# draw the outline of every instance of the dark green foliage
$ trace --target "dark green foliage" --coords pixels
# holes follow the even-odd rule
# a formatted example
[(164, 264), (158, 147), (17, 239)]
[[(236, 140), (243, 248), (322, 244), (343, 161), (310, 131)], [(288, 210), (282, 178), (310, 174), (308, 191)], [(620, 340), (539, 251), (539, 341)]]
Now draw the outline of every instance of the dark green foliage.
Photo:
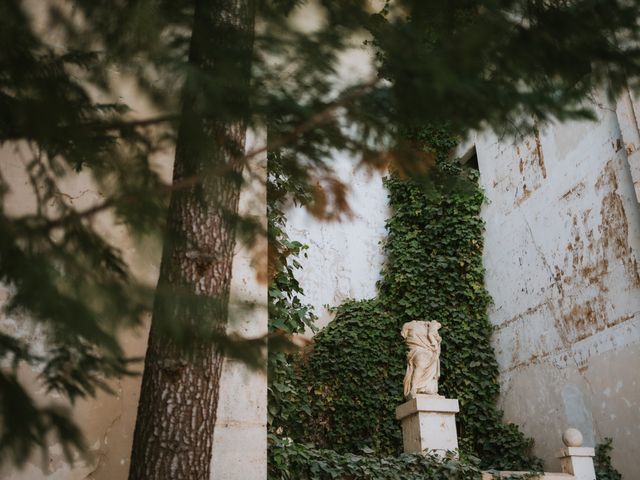
[(295, 276), (295, 271), (301, 268), (298, 258), (304, 254), (306, 247), (299, 242), (290, 240), (285, 230), (286, 218), (283, 211), (283, 203), (292, 199), (298, 204), (307, 202), (309, 197), (305, 189), (296, 184), (294, 179), (283, 172), (282, 157), (275, 152), (269, 154), (268, 159), (269, 176), (267, 185), (268, 199), (267, 211), (268, 217), (268, 228), (270, 255), (269, 316), (269, 327), (271, 332), (280, 330), (289, 333), (302, 333), (306, 327), (312, 327), (314, 318), (309, 307), (302, 304), (299, 297), (304, 293)]
[(613, 449), (611, 438), (605, 438), (602, 442), (596, 445), (594, 463), (597, 480), (622, 480), (622, 475), (612, 466), (611, 453)]
[(401, 403), (405, 353), (403, 343), (398, 338), (397, 318), (392, 315), (381, 301), (370, 300), (358, 302), (347, 302), (338, 308), (336, 318), (314, 338), (313, 350), (299, 376), (310, 396), (312, 419), (304, 422), (304, 440), (311, 441), (320, 448), (331, 449), (341, 452), (356, 452), (362, 447), (367, 447), (382, 455), (395, 455), (401, 452), (402, 438), (398, 423), (395, 419), (395, 407)]
[(474, 458), (458, 460), (450, 458), (442, 460), (421, 455), (405, 454), (398, 456), (376, 456), (371, 449), (366, 448), (360, 453), (341, 453), (327, 449), (317, 449), (308, 445), (297, 444), (288, 439), (280, 439), (271, 435), (267, 438), (269, 442), (269, 478), (287, 480), (423, 480), (479, 480), (482, 472)]
[[(627, 3), (604, 0), (561, 2), (502, 0), (475, 1), (471, 0), (387, 2), (387, 15), (373, 16), (370, 27), (375, 45), (381, 50), (382, 76), (394, 80), (390, 93), (394, 99), (396, 124), (418, 126), (447, 122), (454, 133), (464, 133), (469, 128), (482, 128), (487, 125), (514, 130), (531, 124), (533, 116), (540, 122), (555, 116), (561, 120), (592, 116), (591, 107), (582, 100), (591, 95), (593, 87), (606, 78), (613, 92), (619, 88), (630, 71), (614, 66), (612, 70), (603, 64), (627, 55), (627, 60), (635, 64), (640, 58), (637, 47), (638, 31), (636, 26), (638, 2)], [(429, 82), (433, 88), (427, 91), (415, 87), (422, 82)], [(406, 17), (398, 11), (408, 6)]]
[(495, 407), (499, 391), (498, 370), (490, 340), (492, 329), (486, 314), (490, 299), (484, 288), (484, 269), (482, 263), (483, 223), (479, 215), (484, 196), (476, 183), (477, 172), (470, 171), (445, 160), (455, 141), (441, 129), (425, 129), (410, 136), (439, 159), (439, 168), (421, 182), (400, 180), (395, 174), (386, 179), (393, 214), (387, 223), (388, 237), (385, 243), (386, 262), (379, 285), (379, 296), (375, 299), (343, 304), (338, 308), (335, 320), (316, 336), (312, 353), (299, 360), (290, 373), (297, 383), (298, 392), (307, 392), (310, 415), (286, 423), (283, 433), (298, 441), (309, 441), (322, 448), (345, 452), (354, 452), (365, 446), (380, 455), (396, 455), (402, 452), (401, 430), (394, 414), (396, 406), (403, 402), (402, 391), (406, 351), (399, 333), (403, 323), (416, 319), (438, 320), (442, 325), (442, 367), (441, 390), (446, 397), (459, 399), (461, 407), (458, 423), (461, 450), (481, 458), (483, 467), (509, 470), (541, 468), (540, 461), (530, 456), (531, 441), (525, 438), (516, 426), (502, 424), (502, 413)]

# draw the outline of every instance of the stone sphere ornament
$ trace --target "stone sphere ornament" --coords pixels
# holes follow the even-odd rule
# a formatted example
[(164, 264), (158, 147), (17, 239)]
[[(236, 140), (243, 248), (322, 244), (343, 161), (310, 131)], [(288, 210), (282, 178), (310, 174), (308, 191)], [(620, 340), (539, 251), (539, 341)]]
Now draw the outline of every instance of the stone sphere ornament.
[(562, 438), (564, 443), (568, 447), (578, 447), (582, 446), (583, 440), (583, 436), (581, 432), (577, 429), (573, 428), (568, 428), (563, 434)]

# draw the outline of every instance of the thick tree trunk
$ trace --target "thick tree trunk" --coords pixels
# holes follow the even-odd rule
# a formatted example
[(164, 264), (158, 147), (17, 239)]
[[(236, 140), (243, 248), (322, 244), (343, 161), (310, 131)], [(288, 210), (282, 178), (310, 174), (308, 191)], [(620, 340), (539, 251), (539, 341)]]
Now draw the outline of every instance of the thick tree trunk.
[[(129, 480), (165, 480), (172, 479), (209, 480), (212, 445), (219, 391), (219, 382), (223, 358), (214, 344), (202, 340), (212, 333), (222, 333), (226, 324), (231, 272), (235, 241), (234, 216), (237, 212), (246, 128), (246, 90), (248, 86), (254, 22), (253, 0), (196, 0), (189, 61), (200, 74), (188, 81), (184, 96), (183, 116), (178, 135), (173, 179), (176, 186), (186, 179), (201, 178), (200, 182), (190, 188), (176, 189), (172, 195), (168, 215), (167, 230), (146, 357), (131, 459)], [(223, 88), (223, 97), (234, 101), (228, 109), (217, 109), (213, 116), (201, 82), (215, 82), (213, 88)]]

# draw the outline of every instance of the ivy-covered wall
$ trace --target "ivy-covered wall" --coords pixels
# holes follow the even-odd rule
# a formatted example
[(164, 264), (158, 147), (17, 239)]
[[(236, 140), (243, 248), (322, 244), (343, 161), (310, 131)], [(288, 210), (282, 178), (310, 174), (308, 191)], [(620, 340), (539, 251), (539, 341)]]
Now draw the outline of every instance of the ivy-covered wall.
[(384, 245), (386, 261), (376, 298), (363, 301), (349, 301), (338, 307), (334, 321), (315, 336), (313, 348), (287, 362), (286, 375), (272, 379), (272, 390), (278, 397), (270, 407), (272, 432), (301, 443), (310, 442), (318, 447), (341, 452), (358, 452), (365, 448), (377, 455), (398, 455), (402, 449), (401, 431), (394, 415), (395, 407), (402, 402), (402, 381), (405, 365), (405, 349), (399, 333), (403, 323), (415, 319), (437, 320), (443, 325), (441, 392), (451, 398), (458, 398), (461, 405), (458, 425), (461, 449), (482, 459), (482, 468), (517, 469), (540, 468), (540, 461), (530, 455), (531, 441), (523, 436), (516, 426), (502, 423), (502, 413), (495, 407), (499, 388), (497, 380), (498, 371), (490, 341), (492, 330), (486, 312), (490, 299), (484, 289), (482, 260), (483, 224), (479, 216), (483, 195), (477, 184), (477, 172), (446, 161), (455, 142), (444, 130), (424, 129), (414, 136), (416, 143), (436, 157), (438, 166), (426, 176), (409, 181), (392, 174), (386, 181), (392, 213), (387, 223), (388, 237)]

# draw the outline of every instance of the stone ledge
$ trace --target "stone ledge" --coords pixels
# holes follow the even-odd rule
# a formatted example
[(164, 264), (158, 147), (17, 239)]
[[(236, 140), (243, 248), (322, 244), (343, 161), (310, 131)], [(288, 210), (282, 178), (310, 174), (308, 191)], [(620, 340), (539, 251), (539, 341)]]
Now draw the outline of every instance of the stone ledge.
[(537, 474), (532, 472), (520, 471), (493, 471), (489, 472), (482, 472), (482, 480), (497, 480), (501, 478), (506, 478), (521, 477), (525, 480), (575, 480), (574, 475), (563, 473), (550, 473), (546, 472)]
[(396, 419), (400, 420), (415, 413), (422, 412), (455, 413), (459, 412), (459, 403), (457, 399), (450, 399), (429, 395), (419, 395), (402, 404), (396, 408)]
[(594, 457), (595, 453), (594, 448), (588, 447), (564, 447), (559, 453), (556, 457), (558, 458), (573, 457)]

